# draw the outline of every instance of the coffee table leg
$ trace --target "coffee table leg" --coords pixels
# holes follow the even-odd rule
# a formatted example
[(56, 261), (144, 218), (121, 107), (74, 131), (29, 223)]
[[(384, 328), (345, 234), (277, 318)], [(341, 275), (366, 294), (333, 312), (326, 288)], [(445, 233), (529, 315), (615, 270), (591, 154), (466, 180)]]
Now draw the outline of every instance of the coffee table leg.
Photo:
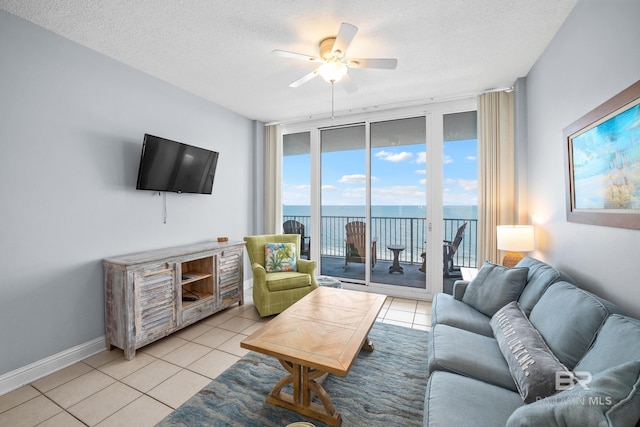
[(374, 350), (374, 346), (372, 342), (367, 335), (363, 344), (362, 349), (363, 350), (370, 352), (371, 352)]
[[(298, 364), (279, 359), (280, 363), (290, 374), (279, 381), (267, 397), (267, 403), (277, 405), (321, 421), (328, 425), (337, 427), (341, 426), (342, 421), (341, 414), (335, 408), (329, 396), (324, 389), (321, 384), (327, 376), (327, 373)], [(282, 388), (289, 384), (293, 384), (293, 395), (282, 392)], [(312, 402), (314, 395), (318, 397), (322, 405)]]

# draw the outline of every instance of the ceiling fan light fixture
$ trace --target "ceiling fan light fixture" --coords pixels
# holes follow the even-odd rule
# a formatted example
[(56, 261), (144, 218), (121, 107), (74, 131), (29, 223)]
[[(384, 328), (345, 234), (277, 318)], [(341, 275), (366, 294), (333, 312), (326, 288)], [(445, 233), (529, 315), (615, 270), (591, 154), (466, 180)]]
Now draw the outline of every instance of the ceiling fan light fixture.
[(387, 58), (366, 58), (350, 59), (346, 57), (348, 49), (358, 30), (357, 26), (343, 22), (340, 26), (337, 36), (322, 39), (319, 44), (319, 50), (320, 56), (314, 56), (275, 49), (271, 53), (282, 57), (321, 63), (317, 69), (293, 82), (288, 86), (296, 88), (309, 81), (320, 74), (325, 81), (333, 84), (342, 80), (348, 94), (357, 90), (355, 84), (350, 82), (349, 75), (347, 74), (348, 68), (354, 68), (395, 69), (397, 65), (397, 59)]
[(324, 80), (330, 83), (334, 83), (339, 81), (347, 72), (347, 67), (344, 63), (337, 61), (330, 61), (324, 63), (318, 68), (318, 72)]

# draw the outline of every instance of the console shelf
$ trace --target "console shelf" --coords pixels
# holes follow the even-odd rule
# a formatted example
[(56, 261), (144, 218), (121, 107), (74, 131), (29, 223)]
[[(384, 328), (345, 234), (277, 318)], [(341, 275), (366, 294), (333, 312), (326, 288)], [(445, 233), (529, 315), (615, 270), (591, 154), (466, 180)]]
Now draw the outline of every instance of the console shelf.
[[(207, 242), (138, 253), (103, 259), (105, 279), (106, 329), (108, 348), (118, 347), (124, 350), (125, 359), (132, 360), (137, 349), (229, 306), (236, 303), (243, 304), (243, 258), (244, 242)], [(184, 298), (189, 296), (198, 298), (191, 301)]]

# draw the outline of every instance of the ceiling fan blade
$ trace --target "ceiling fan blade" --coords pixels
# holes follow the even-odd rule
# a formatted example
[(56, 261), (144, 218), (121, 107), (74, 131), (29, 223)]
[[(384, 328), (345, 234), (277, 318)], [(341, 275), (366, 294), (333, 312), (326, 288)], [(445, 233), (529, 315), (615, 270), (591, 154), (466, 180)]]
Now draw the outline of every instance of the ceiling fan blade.
[(348, 93), (352, 93), (357, 92), (358, 88), (354, 81), (350, 78), (348, 74), (345, 74), (341, 79), (339, 82), (343, 87), (346, 91)]
[(398, 63), (397, 59), (383, 58), (359, 58), (357, 59), (349, 59), (347, 62), (348, 67), (353, 68), (365, 68), (388, 69), (395, 69)]
[(298, 87), (312, 79), (319, 74), (318, 71), (319, 70), (315, 70), (310, 73), (295, 81), (290, 84), (289, 87), (297, 88)]
[(315, 57), (303, 54), (276, 49), (272, 51), (274, 55), (292, 59), (296, 59), (308, 61), (313, 62), (322, 62), (319, 57)]
[(333, 46), (332, 49), (332, 53), (338, 57), (343, 58), (346, 54), (348, 48), (356, 34), (359, 28), (351, 24), (346, 23), (342, 23)]

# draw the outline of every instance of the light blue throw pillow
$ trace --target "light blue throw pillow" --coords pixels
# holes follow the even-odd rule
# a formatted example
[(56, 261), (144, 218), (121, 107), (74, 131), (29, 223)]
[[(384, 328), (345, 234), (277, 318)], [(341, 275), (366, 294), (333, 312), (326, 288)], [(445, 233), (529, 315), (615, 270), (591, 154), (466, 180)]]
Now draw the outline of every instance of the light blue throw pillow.
[(480, 269), (476, 277), (469, 283), (463, 296), (462, 301), (489, 317), (493, 316), (498, 310), (510, 302), (517, 300), (526, 284), (528, 273), (528, 268), (524, 267), (520, 268), (508, 268), (486, 261)]
[(531, 404), (523, 406), (514, 411), (507, 421), (507, 427), (541, 427), (634, 426), (640, 417), (640, 360), (622, 364), (594, 374), (588, 382), (587, 373), (579, 373), (582, 382), (575, 384), (572, 388)]

